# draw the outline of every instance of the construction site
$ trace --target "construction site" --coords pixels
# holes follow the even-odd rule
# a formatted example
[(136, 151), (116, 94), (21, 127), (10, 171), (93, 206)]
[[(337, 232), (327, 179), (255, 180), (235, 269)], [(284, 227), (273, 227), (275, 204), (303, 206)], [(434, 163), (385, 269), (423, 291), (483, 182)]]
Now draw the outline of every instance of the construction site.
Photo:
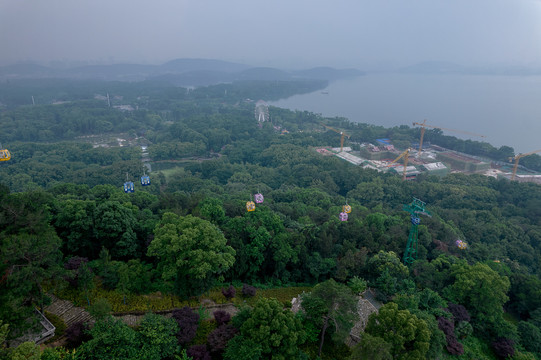
[(413, 123), (413, 125), (421, 126), (421, 137), (418, 145), (404, 150), (397, 150), (390, 139), (377, 139), (376, 143), (351, 143), (357, 150), (353, 151), (351, 146), (344, 147), (344, 138), (350, 138), (347, 133), (322, 124), (326, 129), (334, 131), (341, 135), (340, 148), (320, 147), (315, 150), (325, 156), (336, 156), (355, 165), (381, 172), (395, 173), (404, 180), (412, 180), (422, 173), (427, 173), (431, 175), (442, 176), (455, 172), (472, 174), (476, 173), (497, 178), (503, 178), (520, 182), (531, 182), (541, 184), (541, 175), (518, 164), (521, 157), (527, 156), (541, 151), (538, 150), (523, 154), (518, 154), (507, 163), (495, 161), (451, 150), (432, 144), (423, 144), (425, 127), (458, 132), (469, 135), (483, 137), (485, 136), (458, 130), (447, 129), (426, 124), (426, 120), (421, 123)]

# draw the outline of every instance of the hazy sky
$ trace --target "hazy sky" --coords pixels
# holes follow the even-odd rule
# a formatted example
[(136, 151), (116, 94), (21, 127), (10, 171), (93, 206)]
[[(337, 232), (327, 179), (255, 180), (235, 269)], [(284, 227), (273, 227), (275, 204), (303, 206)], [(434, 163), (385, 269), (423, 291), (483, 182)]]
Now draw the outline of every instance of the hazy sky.
[(176, 58), (214, 58), (261, 66), (275, 66), (285, 68), (301, 68), (324, 65), (370, 69), (386, 66), (401, 66), (428, 60), (445, 60), (467, 65), (541, 65), (541, 1), (535, 0), (230, 0), (0, 0), (0, 64), (27, 61), (49, 62), (54, 60), (102, 62), (124, 62), (157, 64)]

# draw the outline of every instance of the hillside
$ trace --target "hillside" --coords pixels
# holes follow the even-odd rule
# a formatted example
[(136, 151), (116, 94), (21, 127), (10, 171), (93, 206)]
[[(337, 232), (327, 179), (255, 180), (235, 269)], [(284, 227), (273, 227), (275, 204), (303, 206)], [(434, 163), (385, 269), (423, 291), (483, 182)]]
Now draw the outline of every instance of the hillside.
[[(340, 135), (323, 127), (322, 123), (350, 134), (346, 147), (389, 137), (398, 147), (418, 140), (419, 129), (404, 127), (390, 129), (304, 112), (269, 107), (270, 122), (257, 123), (254, 100), (284, 96), (318, 87), (318, 81), (244, 81), (190, 89), (145, 82), (132, 87), (116, 82), (107, 102), (104, 82), (90, 82), (65, 95), (67, 103), (6, 107), (0, 114), (3, 145), (12, 152), (12, 160), (0, 163), (0, 320), (10, 328), (9, 337), (16, 337), (35, 307), (44, 308), (51, 293), (88, 309), (98, 320), (88, 333), (82, 323), (66, 331), (67, 345), (84, 359), (173, 358), (186, 350), (191, 358), (235, 359), (280, 356), (284, 358), (361, 359), (380, 354), (382, 358), (455, 359), (539, 359), (541, 328), (541, 221), (541, 186), (472, 174), (453, 173), (440, 177), (425, 174), (412, 181), (402, 181), (399, 176), (363, 168), (318, 152), (315, 148), (339, 146)], [(432, 143), (502, 160), (510, 149), (425, 132)], [(359, 293), (369, 286), (384, 305), (369, 318), (363, 331), (354, 326)], [(239, 309), (235, 316), (204, 313), (208, 302), (233, 304)], [(295, 316), (289, 309), (294, 295), (286, 290), (293, 286), (303, 286), (303, 310)], [(145, 319), (134, 329), (109, 316), (137, 314)], [(57, 93), (59, 83), (39, 82), (40, 100)], [(415, 261), (404, 266), (406, 243), (416, 233)], [(403, 208), (417, 199), (424, 201), (427, 211), (411, 214)], [(16, 83), (21, 94), (36, 89), (35, 83)], [(146, 170), (151, 185), (143, 186), (139, 180)], [(123, 184), (134, 181), (134, 192), (124, 192)], [(149, 312), (169, 311), (170, 319)], [(66, 357), (64, 348), (49, 351)], [(467, 248), (458, 247), (457, 239), (467, 244)], [(352, 208), (344, 219), (345, 205)]]
[(19, 64), (4, 66), (0, 66), (0, 80), (10, 81), (24, 79), (60, 79), (83, 80), (120, 81), (128, 82), (151, 81), (164, 81), (179, 86), (206, 86), (214, 84), (245, 80), (258, 81), (288, 81), (301, 78), (306, 79), (331, 81), (336, 79), (364, 75), (361, 71), (353, 69), (335, 69), (327, 67), (316, 68), (305, 70), (290, 71), (271, 68), (263, 68), (219, 60), (207, 59), (175, 59), (160, 65), (126, 64), (89, 65), (66, 68), (53, 68), (32, 64)]

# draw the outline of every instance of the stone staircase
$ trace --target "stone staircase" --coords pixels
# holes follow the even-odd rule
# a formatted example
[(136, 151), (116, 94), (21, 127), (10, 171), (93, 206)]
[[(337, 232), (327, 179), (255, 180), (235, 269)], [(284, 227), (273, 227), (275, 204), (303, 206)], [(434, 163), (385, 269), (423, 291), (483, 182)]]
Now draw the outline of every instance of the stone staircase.
[(95, 321), (92, 317), (84, 308), (78, 307), (69, 301), (60, 299), (53, 295), (50, 295), (52, 302), (50, 305), (45, 308), (45, 310), (51, 313), (60, 317), (65, 323), (67, 329), (71, 325), (78, 322), (87, 322), (94, 323)]

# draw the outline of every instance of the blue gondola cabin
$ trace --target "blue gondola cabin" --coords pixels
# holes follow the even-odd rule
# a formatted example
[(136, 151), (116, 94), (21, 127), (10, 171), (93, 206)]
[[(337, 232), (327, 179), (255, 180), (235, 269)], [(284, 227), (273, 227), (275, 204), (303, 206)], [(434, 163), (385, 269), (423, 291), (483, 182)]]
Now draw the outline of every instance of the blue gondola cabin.
[(150, 177), (146, 175), (141, 177), (141, 184), (142, 186), (146, 186), (150, 185)]
[(130, 193), (134, 192), (134, 186), (133, 182), (128, 182), (124, 183), (124, 192), (126, 193)]

